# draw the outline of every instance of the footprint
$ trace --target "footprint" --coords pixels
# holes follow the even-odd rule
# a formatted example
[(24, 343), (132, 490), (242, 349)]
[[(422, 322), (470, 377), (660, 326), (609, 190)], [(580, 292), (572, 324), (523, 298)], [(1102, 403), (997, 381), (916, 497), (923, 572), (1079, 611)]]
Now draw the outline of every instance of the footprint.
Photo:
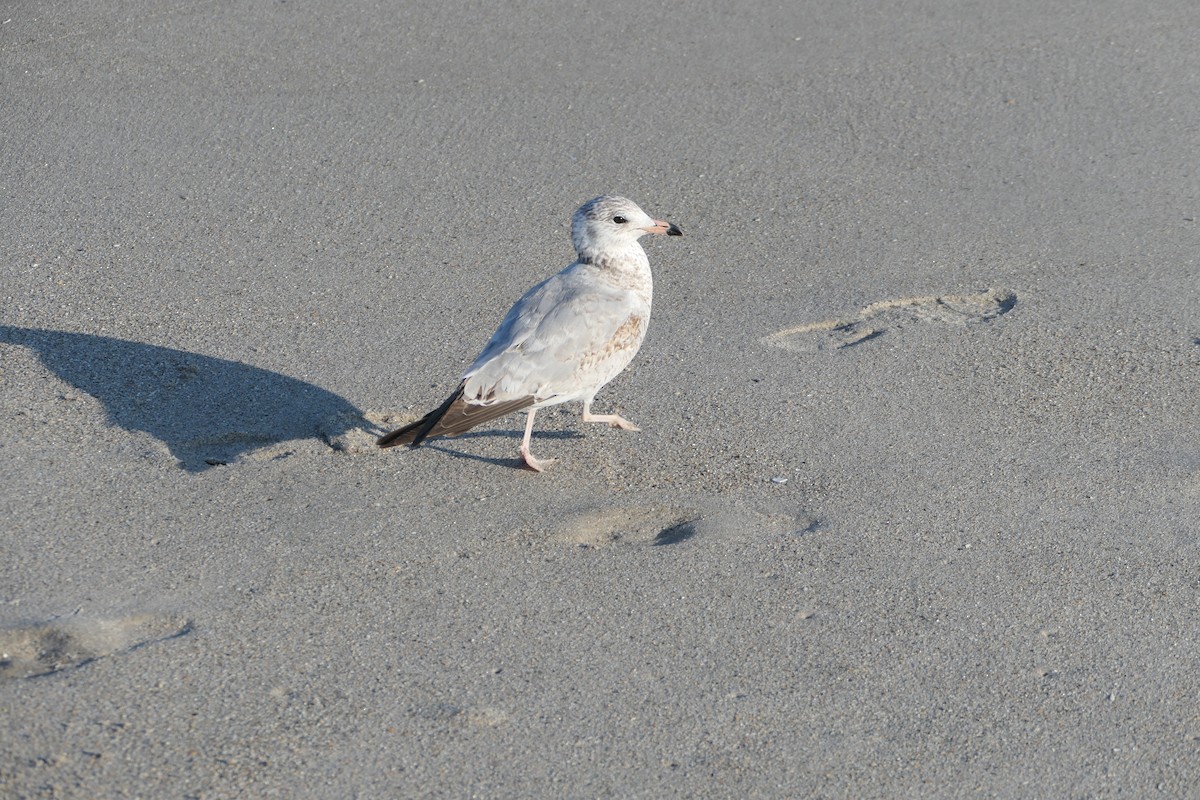
[(504, 709), (488, 706), (469, 708), (466, 712), (466, 722), (469, 726), (479, 728), (492, 728), (500, 726), (510, 719), (510, 715)]
[(990, 321), (1010, 311), (1017, 303), (1017, 294), (1009, 289), (992, 288), (976, 294), (915, 297), (881, 301), (868, 305), (851, 318), (835, 319), (786, 328), (764, 337), (761, 342), (793, 352), (811, 352), (843, 349), (859, 345), (883, 335), (888, 330), (916, 322), (927, 321), (960, 326)]
[(599, 509), (582, 514), (562, 527), (554, 539), (562, 543), (591, 548), (600, 548), (615, 544), (649, 544), (662, 546), (680, 543), (695, 536), (701, 516), (691, 509), (675, 507), (630, 507)]
[(252, 457), (275, 443), (275, 439), (271, 436), (254, 434), (241, 431), (231, 431), (217, 435), (197, 437), (179, 441), (175, 446), (175, 450), (181, 463), (194, 472), (206, 467), (230, 465), (247, 456)]
[(47, 675), (67, 669), (80, 667), (98, 659), (117, 653), (130, 651), (146, 645), (184, 636), (192, 630), (192, 623), (182, 618), (142, 614), (124, 618), (103, 620), (97, 619), (59, 618), (45, 623), (20, 627), (0, 628), (0, 682)]
[(667, 507), (645, 506), (600, 509), (583, 513), (561, 527), (551, 539), (559, 543), (595, 549), (615, 545), (637, 545), (663, 547), (683, 543), (698, 537), (705, 540), (744, 541), (765, 535), (802, 534), (811, 533), (821, 528), (821, 523), (807, 514), (775, 513), (728, 503), (721, 505), (702, 505), (702, 509), (674, 506)]
[(376, 445), (376, 440), (386, 432), (403, 426), (417, 419), (416, 415), (410, 414), (367, 411), (361, 415), (350, 413), (339, 415), (328, 420), (321, 427), (321, 437), (326, 444), (336, 452), (353, 455), (376, 454), (386, 452)]
[(230, 447), (231, 454), (228, 459), (222, 457), (220, 447), (225, 442), (216, 438), (187, 443), (199, 451), (202, 445), (206, 454), (205, 463), (209, 465), (230, 465), (242, 460), (259, 461), (276, 461), (299, 454), (313, 455), (322, 451), (322, 444), (337, 453), (353, 455), (372, 455), (385, 452), (376, 446), (376, 440), (385, 432), (413, 421), (416, 417), (408, 413), (367, 412), (346, 412), (331, 416), (320, 423), (317, 430), (318, 439), (296, 439), (279, 442), (268, 440), (256, 440), (244, 435), (232, 434), (225, 437), (230, 445), (237, 444), (237, 448)]
[(417, 719), (434, 722), (478, 728), (494, 728), (502, 725), (510, 719), (510, 714), (502, 709), (490, 706), (468, 707), (464, 708), (446, 702), (434, 702), (417, 705), (410, 709), (410, 715)]

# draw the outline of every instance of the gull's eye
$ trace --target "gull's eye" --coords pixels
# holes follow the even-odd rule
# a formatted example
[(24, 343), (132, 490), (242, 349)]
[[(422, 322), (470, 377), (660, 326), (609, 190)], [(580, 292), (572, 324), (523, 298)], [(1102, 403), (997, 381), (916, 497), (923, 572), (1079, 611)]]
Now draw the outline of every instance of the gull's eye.
[(617, 224), (624, 224), (628, 221), (625, 217), (618, 215), (619, 216), (614, 216), (612, 221)]

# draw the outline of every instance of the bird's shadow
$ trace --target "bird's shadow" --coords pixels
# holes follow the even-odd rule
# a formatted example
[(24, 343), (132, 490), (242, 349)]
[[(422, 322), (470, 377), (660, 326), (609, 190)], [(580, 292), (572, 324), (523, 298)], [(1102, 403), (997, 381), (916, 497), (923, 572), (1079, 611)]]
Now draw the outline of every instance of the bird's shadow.
[(343, 398), (312, 384), (243, 363), (148, 344), (95, 335), (0, 325), (0, 345), (17, 345), (34, 351), (44, 366), (66, 382), (100, 401), (112, 423), (129, 431), (143, 431), (163, 442), (184, 470), (198, 473), (216, 464), (230, 463), (248, 452), (285, 441), (322, 436), (327, 440), (367, 425), (359, 409)]
[[(476, 438), (497, 437), (520, 439), (524, 432), (516, 430), (489, 430), (487, 431), (475, 431), (452, 437), (441, 438), (424, 442), (421, 447), (437, 451), (453, 457), (485, 463), (493, 465), (525, 469), (525, 462), (519, 458), (499, 458), (479, 455), (467, 452), (448, 446), (451, 442)], [(533, 439), (571, 439), (582, 438), (582, 434), (575, 431), (548, 431), (540, 433), (535, 433)]]

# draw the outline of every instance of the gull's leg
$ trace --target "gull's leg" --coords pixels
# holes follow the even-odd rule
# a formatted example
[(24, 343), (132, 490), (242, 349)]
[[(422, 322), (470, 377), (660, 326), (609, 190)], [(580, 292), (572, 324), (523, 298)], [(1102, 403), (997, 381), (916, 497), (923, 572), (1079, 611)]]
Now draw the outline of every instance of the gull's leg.
[(540, 460), (534, 457), (530, 451), (530, 446), (534, 420), (536, 409), (530, 409), (527, 413), (527, 423), (524, 435), (520, 449), (521, 456), (526, 466), (533, 471), (540, 472), (547, 466), (557, 459), (550, 459)]
[(637, 432), (641, 429), (633, 423), (616, 414), (600, 415), (593, 415), (590, 410), (591, 401), (585, 401), (583, 405), (583, 411), (582, 420), (585, 422), (602, 422), (606, 423), (613, 428), (619, 428), (624, 430)]

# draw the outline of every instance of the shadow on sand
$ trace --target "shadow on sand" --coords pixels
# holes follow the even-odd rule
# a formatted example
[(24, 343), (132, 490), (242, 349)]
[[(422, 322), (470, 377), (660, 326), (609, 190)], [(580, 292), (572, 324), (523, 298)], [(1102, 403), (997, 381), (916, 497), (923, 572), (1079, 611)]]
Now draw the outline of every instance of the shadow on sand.
[[(438, 451), (454, 458), (469, 460), (517, 469), (526, 469), (524, 462), (521, 458), (503, 457), (499, 458), (473, 454), (454, 447), (452, 443), (476, 438), (495, 437), (502, 437), (519, 442), (523, 434), (522, 430), (492, 430), (488, 431), (474, 431), (457, 436), (427, 440), (420, 448)], [(582, 438), (582, 434), (574, 431), (545, 431), (534, 435), (534, 441), (545, 439), (565, 440)]]
[(228, 464), (250, 451), (293, 439), (324, 437), (326, 441), (366, 424), (359, 409), (341, 397), (306, 382), (237, 362), (183, 351), (101, 336), (0, 325), (0, 345), (18, 345), (34, 351), (44, 365), (62, 380), (96, 398), (103, 405), (112, 423), (131, 431), (143, 431), (163, 442), (185, 471), (199, 472), (217, 464)]

